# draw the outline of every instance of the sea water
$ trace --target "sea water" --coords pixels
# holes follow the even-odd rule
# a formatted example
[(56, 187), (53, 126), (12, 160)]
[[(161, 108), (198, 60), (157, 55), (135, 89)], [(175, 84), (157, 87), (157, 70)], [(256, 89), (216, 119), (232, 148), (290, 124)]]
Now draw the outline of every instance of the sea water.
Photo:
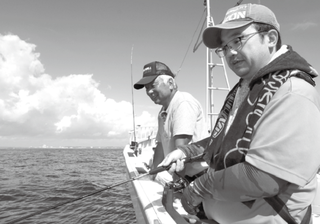
[[(122, 155), (122, 148), (115, 149), (101, 148), (6, 148), (0, 150), (0, 223), (8, 223), (25, 216), (44, 210), (57, 204), (72, 200), (87, 195), (118, 183), (125, 182), (126, 178), (124, 159)], [(136, 223), (136, 219), (128, 189), (129, 185), (125, 183), (102, 192), (36, 215), (18, 222), (20, 224), (47, 224), (52, 223), (67, 224), (90, 223), (94, 224), (107, 223), (127, 223)]]

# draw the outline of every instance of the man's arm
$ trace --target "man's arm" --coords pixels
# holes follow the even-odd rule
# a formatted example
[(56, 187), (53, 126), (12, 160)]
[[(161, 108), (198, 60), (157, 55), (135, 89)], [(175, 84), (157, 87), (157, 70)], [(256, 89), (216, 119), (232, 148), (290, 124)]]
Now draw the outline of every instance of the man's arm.
[(151, 168), (152, 169), (156, 168), (163, 160), (164, 158), (164, 154), (162, 145), (161, 141), (160, 143), (159, 141), (154, 149), (153, 162)]
[[(162, 143), (160, 142), (158, 142), (157, 145), (154, 150), (153, 160), (152, 169), (156, 168), (164, 159), (164, 155)], [(191, 135), (176, 135), (178, 136), (174, 136), (175, 147), (179, 146), (180, 145), (186, 145), (191, 141), (192, 137)]]
[[(194, 162), (192, 163), (184, 164), (185, 168), (183, 171), (179, 172), (179, 174), (183, 176), (187, 175), (187, 176), (191, 177), (201, 172), (207, 168), (207, 166), (200, 162)], [(188, 135), (179, 135), (174, 137), (175, 141), (175, 145), (177, 149), (178, 146), (182, 146), (189, 145), (192, 139), (192, 136)]]
[(175, 137), (174, 135), (175, 148), (177, 148), (177, 146), (184, 145), (190, 144), (189, 143), (192, 139), (192, 135), (176, 135)]
[(223, 201), (236, 201), (240, 202), (254, 200), (260, 198), (267, 197), (271, 197), (279, 193), (283, 189), (287, 186), (288, 182), (265, 172), (245, 162), (243, 162), (232, 166), (220, 171), (215, 171), (212, 169), (207, 173), (194, 181), (194, 187), (195, 191), (202, 197), (211, 197)]

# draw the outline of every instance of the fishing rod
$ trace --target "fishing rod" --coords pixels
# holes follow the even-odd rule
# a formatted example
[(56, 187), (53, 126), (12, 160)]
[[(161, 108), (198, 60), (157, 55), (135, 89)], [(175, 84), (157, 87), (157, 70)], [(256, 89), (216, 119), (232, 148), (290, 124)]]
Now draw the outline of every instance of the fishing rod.
[[(160, 172), (167, 170), (169, 170), (171, 166), (171, 165), (176, 162), (174, 161), (169, 164), (170, 165), (165, 166), (161, 166), (151, 170), (146, 173), (140, 175), (132, 178), (128, 180), (122, 181), (98, 190), (89, 194), (63, 202), (59, 203), (55, 205), (36, 212), (30, 214), (20, 218), (14, 220), (7, 223), (8, 224), (13, 224), (21, 221), (34, 216), (53, 209), (60, 207), (60, 206), (74, 202), (88, 197), (102, 192), (110, 189), (123, 184), (139, 179), (148, 175), (154, 175)], [(197, 161), (202, 159), (203, 155), (204, 154), (201, 154), (193, 157), (189, 157), (182, 159), (184, 163), (188, 163)]]
[(132, 60), (133, 56), (133, 49), (134, 45), (132, 45), (131, 54), (131, 84), (132, 100), (132, 107), (133, 123), (133, 141), (131, 141), (130, 147), (133, 148), (135, 148), (137, 144), (136, 141), (136, 136), (135, 123), (135, 119), (134, 102), (134, 94), (132, 86), (133, 88), (133, 79), (132, 68), (133, 64)]

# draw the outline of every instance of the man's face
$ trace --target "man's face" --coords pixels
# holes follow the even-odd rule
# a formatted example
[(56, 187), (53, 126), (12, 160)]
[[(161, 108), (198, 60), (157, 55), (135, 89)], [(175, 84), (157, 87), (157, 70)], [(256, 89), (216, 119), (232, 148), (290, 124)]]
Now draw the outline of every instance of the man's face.
[[(238, 49), (231, 49), (227, 50), (225, 57), (229, 67), (234, 72), (240, 77), (246, 80), (250, 81), (255, 74), (262, 68), (269, 63), (271, 57), (267, 42), (268, 37), (263, 34), (265, 33), (257, 33), (257, 30), (251, 25), (249, 25), (244, 27), (236, 29), (230, 30), (223, 30), (221, 33), (222, 47), (227, 45), (232, 47), (232, 43), (236, 43), (233, 41), (241, 41), (241, 47)], [(261, 34), (263, 35), (261, 38)]]
[(154, 80), (154, 81), (146, 85), (145, 84), (146, 93), (155, 104), (164, 105), (166, 101), (167, 103), (168, 98), (170, 98), (171, 92), (170, 84), (168, 84), (164, 83), (162, 79), (158, 77)]

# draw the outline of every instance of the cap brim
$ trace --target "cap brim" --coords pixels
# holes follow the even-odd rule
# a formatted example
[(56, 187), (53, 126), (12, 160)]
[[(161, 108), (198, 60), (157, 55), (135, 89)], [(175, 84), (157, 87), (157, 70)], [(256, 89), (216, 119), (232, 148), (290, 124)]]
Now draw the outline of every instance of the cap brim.
[(203, 33), (202, 37), (203, 39), (203, 43), (209, 48), (216, 48), (221, 46), (221, 31), (223, 30), (234, 29), (242, 27), (247, 25), (253, 22), (252, 20), (235, 20), (237, 21), (232, 21), (221, 24), (219, 24), (215, 26), (206, 28)]
[(148, 84), (154, 80), (158, 75), (153, 75), (155, 76), (150, 76), (144, 77), (136, 83), (134, 84), (134, 88), (136, 89), (140, 89), (144, 87), (147, 83)]

